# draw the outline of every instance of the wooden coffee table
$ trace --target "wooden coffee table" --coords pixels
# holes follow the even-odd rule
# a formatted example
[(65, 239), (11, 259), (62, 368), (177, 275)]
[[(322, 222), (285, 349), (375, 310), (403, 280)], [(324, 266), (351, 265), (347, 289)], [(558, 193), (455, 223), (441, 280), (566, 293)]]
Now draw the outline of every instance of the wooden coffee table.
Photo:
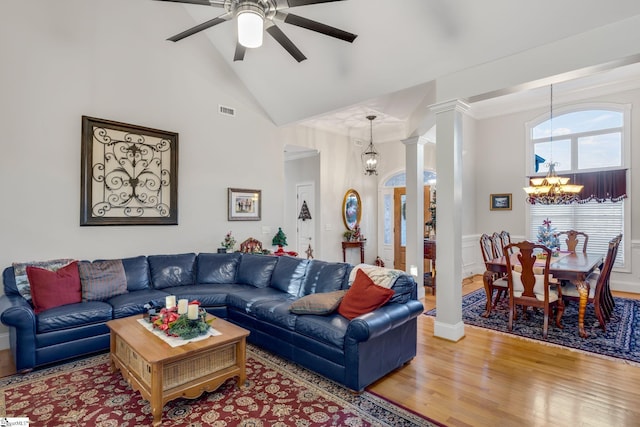
[(142, 397), (150, 402), (154, 426), (160, 425), (163, 407), (167, 402), (181, 397), (193, 399), (199, 397), (205, 391), (209, 392), (216, 389), (229, 378), (238, 377), (237, 384), (243, 386), (246, 380), (246, 341), (249, 331), (221, 319), (215, 319), (211, 326), (222, 334), (176, 347), (172, 347), (141, 325), (137, 320), (143, 317), (140, 315), (108, 321), (106, 325), (111, 329), (110, 344), (110, 358), (112, 372), (119, 370), (134, 390), (140, 391)]

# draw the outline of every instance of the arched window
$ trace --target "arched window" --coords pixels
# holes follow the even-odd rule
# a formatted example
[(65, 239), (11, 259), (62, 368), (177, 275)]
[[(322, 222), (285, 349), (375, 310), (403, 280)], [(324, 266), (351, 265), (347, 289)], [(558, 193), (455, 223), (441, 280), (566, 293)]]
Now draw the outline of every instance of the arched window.
[[(599, 175), (622, 174), (623, 180), (627, 179), (625, 169), (629, 151), (628, 133), (629, 108), (625, 106), (601, 105), (597, 106), (577, 106), (562, 109), (560, 114), (555, 115), (551, 120), (547, 115), (527, 124), (529, 144), (528, 157), (528, 166), (529, 176), (545, 176), (549, 169), (549, 164), (553, 162), (557, 173), (566, 176), (595, 178)], [(588, 252), (606, 254), (608, 241), (620, 233), (629, 240), (630, 236), (625, 230), (625, 198), (607, 194), (607, 197), (600, 195), (589, 201), (567, 205), (531, 205), (529, 209), (529, 237), (533, 240), (537, 239), (538, 229), (546, 218), (551, 219), (551, 226), (558, 231), (573, 229), (585, 232), (589, 235)], [(623, 267), (625, 259), (624, 245), (620, 245), (616, 267)]]

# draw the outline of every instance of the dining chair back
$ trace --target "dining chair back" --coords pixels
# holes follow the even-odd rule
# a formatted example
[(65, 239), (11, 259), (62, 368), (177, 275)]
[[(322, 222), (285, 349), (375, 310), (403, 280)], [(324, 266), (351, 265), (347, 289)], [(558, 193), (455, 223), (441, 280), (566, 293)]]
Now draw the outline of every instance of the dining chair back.
[[(549, 268), (552, 255), (551, 249), (543, 245), (526, 241), (513, 243), (505, 247), (505, 252), (517, 248), (517, 253), (518, 264), (512, 265), (510, 257), (506, 258), (509, 295), (509, 314), (508, 331), (512, 330), (514, 320), (517, 316), (517, 306), (522, 306), (525, 314), (528, 307), (542, 308), (544, 312), (543, 331), (543, 338), (547, 338), (549, 317), (552, 308), (556, 308), (556, 325), (562, 329), (560, 321), (564, 307), (559, 287), (554, 283), (553, 289), (550, 282)], [(544, 264), (540, 266), (536, 265), (537, 253), (543, 254)]]
[[(501, 243), (503, 248), (511, 244), (511, 240), (510, 233), (507, 231), (504, 230), (499, 233), (501, 238)], [(513, 252), (509, 252), (510, 255)]]
[[(601, 328), (606, 332), (606, 324), (611, 318), (615, 304), (610, 288), (610, 278), (613, 267), (623, 235), (620, 234), (610, 240), (604, 261), (599, 271), (590, 274), (584, 281), (589, 285), (588, 302), (593, 303), (595, 315)], [(575, 300), (579, 300), (580, 295), (577, 284), (573, 282), (563, 284), (562, 293), (564, 301)]]
[(494, 232), (491, 237), (493, 245), (494, 257), (494, 258), (498, 258), (503, 256), (504, 255), (503, 248), (503, 241), (501, 236), (499, 232)]
[(569, 230), (556, 233), (556, 237), (562, 242), (562, 238), (566, 235), (565, 243), (568, 251), (572, 252), (576, 252), (579, 245), (581, 244), (581, 248), (583, 253), (587, 253), (587, 246), (589, 237), (586, 233), (574, 230)]
[[(486, 266), (486, 270), (483, 276), (483, 280), (487, 300), (485, 313), (483, 313), (483, 317), (488, 317), (492, 309), (507, 292), (508, 287), (507, 284), (506, 277), (490, 270), (487, 265), (488, 261), (496, 258), (494, 248), (493, 238), (486, 233), (481, 235), (479, 242), (483, 259)], [(492, 298), (495, 290), (496, 292), (495, 299)]]

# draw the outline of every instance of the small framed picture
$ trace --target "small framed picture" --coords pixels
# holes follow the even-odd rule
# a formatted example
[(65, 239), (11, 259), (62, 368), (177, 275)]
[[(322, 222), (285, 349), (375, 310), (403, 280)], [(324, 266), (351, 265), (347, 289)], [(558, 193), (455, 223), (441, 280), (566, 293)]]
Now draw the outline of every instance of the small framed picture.
[(261, 190), (242, 189), (232, 188), (228, 188), (228, 221), (257, 221), (261, 220)]
[(512, 193), (506, 194), (490, 194), (490, 211), (499, 210), (512, 210)]

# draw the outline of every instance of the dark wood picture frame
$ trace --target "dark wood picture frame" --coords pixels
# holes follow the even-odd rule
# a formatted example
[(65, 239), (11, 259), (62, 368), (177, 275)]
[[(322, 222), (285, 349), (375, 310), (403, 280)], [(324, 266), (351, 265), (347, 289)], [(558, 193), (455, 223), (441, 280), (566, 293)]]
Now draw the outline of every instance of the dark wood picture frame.
[(512, 210), (512, 193), (505, 193), (501, 194), (490, 194), (490, 210), (493, 211)]
[(261, 213), (262, 203), (261, 190), (228, 188), (228, 221), (257, 221), (261, 220)]
[(165, 131), (86, 116), (82, 116), (80, 226), (105, 225), (178, 225), (178, 133)]

